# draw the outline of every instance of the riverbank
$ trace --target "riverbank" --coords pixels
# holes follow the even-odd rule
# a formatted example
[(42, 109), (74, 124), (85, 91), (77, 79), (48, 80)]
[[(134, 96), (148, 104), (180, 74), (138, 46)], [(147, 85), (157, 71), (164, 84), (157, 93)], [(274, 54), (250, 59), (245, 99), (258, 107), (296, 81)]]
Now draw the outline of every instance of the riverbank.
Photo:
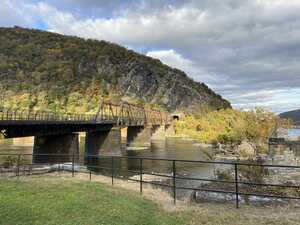
[(19, 181), (15, 179), (7, 180), (1, 180), (0, 185), (0, 224), (88, 224), (141, 225), (180, 224), (184, 225), (195, 224), (222, 225), (229, 224), (233, 225), (246, 224), (252, 225), (261, 224), (285, 224), (289, 225), (300, 224), (300, 220), (298, 216), (299, 209), (294, 207), (258, 207), (242, 206), (240, 210), (235, 209), (233, 205), (215, 204), (209, 204), (209, 203), (197, 205), (185, 202), (180, 202), (175, 206), (172, 205), (172, 197), (158, 189), (155, 189), (150, 186), (145, 186), (143, 197), (137, 194), (138, 184), (115, 179), (115, 187), (107, 186), (111, 179), (101, 176), (92, 176), (92, 182), (88, 181), (88, 175), (77, 174), (73, 179), (68, 172), (63, 174), (52, 174), (45, 176), (22, 177)]
[[(195, 114), (187, 115), (179, 120), (175, 121), (174, 124), (175, 134), (179, 136), (186, 136), (197, 140), (201, 143), (211, 144), (220, 146), (220, 151), (226, 154), (235, 153), (233, 148), (239, 145), (243, 142), (248, 142), (248, 144), (252, 145), (255, 154), (260, 153), (265, 153), (267, 149), (266, 140), (270, 137), (276, 135), (278, 127), (285, 128), (289, 128), (291, 125), (290, 121), (281, 118), (271, 112), (258, 108), (251, 111), (247, 111), (232, 109), (224, 109), (213, 111), (204, 108)], [(237, 153), (240, 153), (239, 149)]]

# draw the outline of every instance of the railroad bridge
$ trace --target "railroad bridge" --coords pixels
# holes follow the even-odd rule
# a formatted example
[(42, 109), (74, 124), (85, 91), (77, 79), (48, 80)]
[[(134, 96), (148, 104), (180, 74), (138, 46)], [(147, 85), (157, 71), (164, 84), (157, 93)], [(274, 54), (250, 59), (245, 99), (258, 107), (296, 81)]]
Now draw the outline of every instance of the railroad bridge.
[(127, 132), (126, 139), (126, 143), (128, 147), (150, 147), (151, 143), (151, 137), (157, 133), (160, 137), (164, 136), (166, 130), (170, 127), (172, 118), (169, 113), (156, 110), (148, 109), (124, 102), (118, 104), (102, 101), (96, 114), (86, 114), (56, 113), (55, 112), (10, 109), (0, 108), (0, 129), (1, 135), (5, 138), (13, 138), (34, 136), (34, 141), (33, 154), (36, 154), (35, 162), (43, 162), (42, 154), (63, 154), (70, 155), (79, 153), (79, 132), (86, 132), (85, 147), (85, 155), (117, 155), (121, 154), (121, 129), (126, 128)]

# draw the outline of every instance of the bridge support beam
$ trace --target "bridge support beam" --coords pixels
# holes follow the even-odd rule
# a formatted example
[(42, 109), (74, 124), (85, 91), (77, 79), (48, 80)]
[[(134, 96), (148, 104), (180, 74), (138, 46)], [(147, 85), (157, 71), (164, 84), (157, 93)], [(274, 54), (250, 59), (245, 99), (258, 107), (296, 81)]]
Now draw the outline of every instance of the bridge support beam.
[(86, 134), (85, 145), (85, 154), (88, 155), (107, 155), (112, 156), (117, 155), (115, 156), (121, 155), (121, 129), (119, 128), (112, 128), (109, 130), (101, 131), (89, 132)]
[(136, 126), (129, 126), (127, 130), (127, 146), (129, 149), (132, 148), (149, 148), (151, 147), (151, 143), (152, 127)]
[[(79, 148), (79, 141), (77, 133), (72, 133), (70, 134), (59, 135), (39, 136), (35, 136), (34, 140), (33, 155), (33, 163), (43, 163), (56, 162), (54, 163), (63, 162), (72, 162), (73, 158), (73, 154), (77, 157), (73, 159), (78, 160)], [(59, 156), (54, 154), (61, 154)]]

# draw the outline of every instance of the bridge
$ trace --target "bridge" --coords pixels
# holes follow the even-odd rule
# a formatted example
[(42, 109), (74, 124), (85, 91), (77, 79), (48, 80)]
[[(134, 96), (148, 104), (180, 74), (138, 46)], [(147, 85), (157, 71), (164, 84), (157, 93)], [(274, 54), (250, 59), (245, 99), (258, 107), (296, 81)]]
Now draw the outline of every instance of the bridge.
[[(126, 128), (126, 145), (129, 147), (150, 147), (151, 143), (151, 136), (159, 134), (162, 138), (168, 128), (169, 130), (172, 119), (169, 113), (163, 111), (148, 109), (124, 102), (118, 104), (114, 104), (103, 100), (95, 114), (87, 113), (83, 114), (65, 113), (59, 113), (44, 111), (32, 110), (0, 108), (0, 128), (1, 136), (5, 138), (13, 138), (34, 136), (34, 141), (33, 154), (39, 155), (44, 154), (63, 154), (70, 155), (79, 153), (79, 132), (86, 132), (85, 147), (85, 153), (88, 155), (121, 155), (121, 129)], [(37, 162), (44, 162), (44, 158), (40, 156), (34, 159)]]

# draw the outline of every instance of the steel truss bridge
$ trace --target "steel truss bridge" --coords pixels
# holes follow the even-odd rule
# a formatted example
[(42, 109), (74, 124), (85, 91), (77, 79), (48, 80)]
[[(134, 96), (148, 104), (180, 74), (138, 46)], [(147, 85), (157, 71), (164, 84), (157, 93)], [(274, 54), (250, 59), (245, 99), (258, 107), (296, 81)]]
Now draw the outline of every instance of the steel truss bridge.
[(168, 125), (171, 119), (170, 114), (167, 112), (156, 110), (148, 109), (132, 104), (126, 102), (122, 102), (119, 104), (114, 104), (108, 101), (102, 101), (97, 111), (95, 114), (89, 113), (82, 114), (70, 113), (62, 113), (36, 110), (20, 109), (0, 108), (0, 131), (5, 138), (45, 135), (53, 135), (74, 132), (88, 132), (93, 131), (106, 130), (116, 126), (120, 127), (141, 126), (152, 125), (150, 126), (163, 125)]

